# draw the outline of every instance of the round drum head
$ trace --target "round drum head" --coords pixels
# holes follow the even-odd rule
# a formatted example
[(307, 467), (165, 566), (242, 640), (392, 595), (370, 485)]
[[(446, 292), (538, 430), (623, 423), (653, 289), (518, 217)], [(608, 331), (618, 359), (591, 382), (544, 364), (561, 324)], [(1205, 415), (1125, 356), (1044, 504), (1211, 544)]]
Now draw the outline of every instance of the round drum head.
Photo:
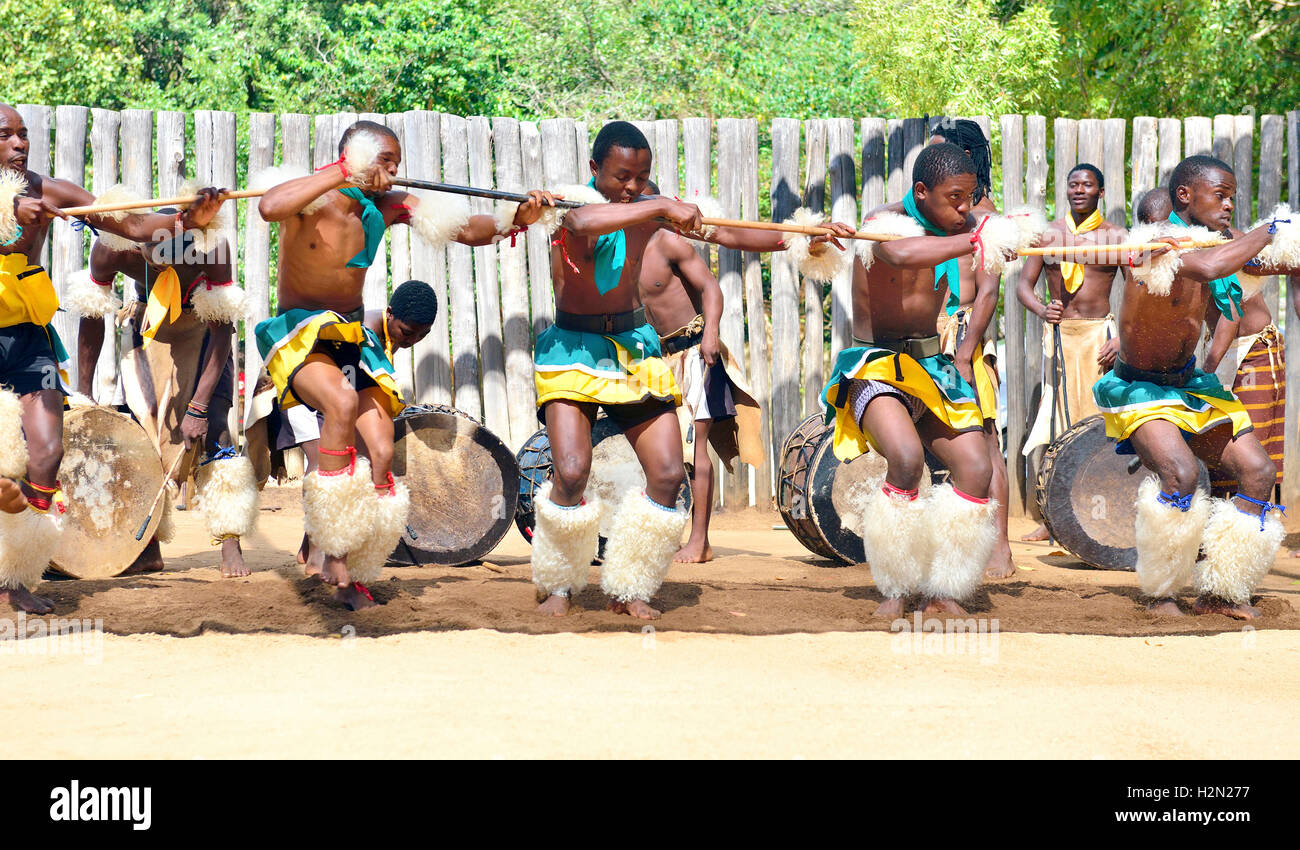
[(71, 409), (64, 415), (64, 455), (59, 474), (68, 502), (68, 512), (63, 519), (64, 530), (52, 562), (53, 569), (75, 578), (92, 579), (114, 577), (127, 569), (149, 543), (163, 515), (162, 501), (171, 497), (164, 493), (142, 538), (136, 541), (135, 534), (163, 484), (164, 472), (160, 457), (143, 427), (129, 417), (105, 407), (86, 406)]
[[(1153, 473), (1136, 463), (1136, 455), (1119, 455), (1114, 452), (1115, 441), (1105, 436), (1105, 425), (1101, 416), (1094, 415), (1079, 422), (1059, 437), (1046, 451), (1037, 489), (1037, 500), (1046, 525), (1059, 545), (1089, 565), (1109, 569), (1134, 570), (1136, 562), (1134, 504), (1141, 481)], [(1200, 466), (1200, 486), (1209, 491), (1208, 472), (1203, 462)]]
[(409, 526), (391, 557), (398, 563), (458, 565), (478, 560), (492, 550), (503, 538), (515, 514), (519, 493), (519, 470), (513, 455), (502, 441), (484, 427), (456, 409), (438, 405), (409, 406), (396, 420), (393, 475), (402, 478), (412, 493)]

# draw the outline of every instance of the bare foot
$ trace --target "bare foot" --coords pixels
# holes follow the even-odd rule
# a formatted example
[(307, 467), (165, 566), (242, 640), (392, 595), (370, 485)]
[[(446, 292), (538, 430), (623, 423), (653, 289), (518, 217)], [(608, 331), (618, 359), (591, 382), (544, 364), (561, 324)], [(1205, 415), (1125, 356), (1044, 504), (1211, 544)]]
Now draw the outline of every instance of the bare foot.
[(1013, 562), (1009, 545), (1006, 541), (1002, 541), (992, 554), (985, 570), (985, 577), (992, 579), (1004, 579), (1012, 577), (1016, 574), (1017, 570)]
[(357, 611), (377, 606), (373, 598), (356, 583), (352, 583), (345, 587), (338, 588), (334, 595), (335, 599), (343, 603), (349, 610)]
[(1024, 542), (1032, 542), (1047, 541), (1051, 538), (1045, 524), (1040, 524), (1035, 530), (1027, 534), (1021, 536), (1020, 540)]
[(1234, 604), (1216, 597), (1206, 595), (1200, 597), (1194, 602), (1193, 611), (1198, 615), (1214, 613), (1223, 615), (1240, 620), (1247, 620), (1256, 619), (1262, 616), (1261, 610), (1246, 603)]
[(338, 586), (346, 586), (351, 582), (344, 559), (336, 556), (325, 556), (322, 563), (322, 568), (319, 574), (322, 581), (328, 584)]
[(651, 620), (661, 617), (661, 612), (651, 607), (645, 602), (638, 600), (631, 600), (625, 603), (610, 599), (607, 609), (615, 613), (626, 614), (636, 618)]
[(310, 550), (310, 543), (308, 535), (304, 533), (300, 547), (296, 555), (296, 561), (300, 564), (307, 564)]
[(301, 561), (299, 563), (305, 563), (305, 575), (309, 577), (321, 575), (325, 558), (323, 551), (316, 545), (310, 541), (304, 536), (307, 541), (307, 554), (305, 562)]
[(246, 566), (243, 557), (239, 539), (234, 537), (222, 541), (222, 578), (243, 577), (249, 575), (249, 571)]
[(1153, 600), (1148, 606), (1148, 610), (1152, 613), (1159, 616), (1182, 617), (1183, 613), (1174, 599), (1170, 598)]
[(50, 614), (54, 609), (52, 601), (46, 598), (35, 596), (23, 586), (11, 589), (0, 589), (0, 604), (7, 603), (15, 610), (36, 614)]
[(125, 570), (121, 575), (135, 575), (162, 571), (164, 567), (164, 562), (161, 554), (158, 539), (154, 537), (132, 565)]
[(930, 599), (922, 612), (926, 615), (935, 615), (966, 616), (968, 612), (952, 599)]
[(570, 608), (570, 598), (562, 596), (550, 595), (537, 607), (537, 612), (545, 616), (562, 617), (566, 615)]
[(712, 560), (714, 556), (711, 546), (706, 538), (701, 544), (689, 538), (685, 545), (681, 547), (674, 557), (673, 562), (704, 563)]
[(892, 620), (897, 619), (905, 613), (905, 597), (890, 597), (885, 599), (875, 611), (874, 617)]

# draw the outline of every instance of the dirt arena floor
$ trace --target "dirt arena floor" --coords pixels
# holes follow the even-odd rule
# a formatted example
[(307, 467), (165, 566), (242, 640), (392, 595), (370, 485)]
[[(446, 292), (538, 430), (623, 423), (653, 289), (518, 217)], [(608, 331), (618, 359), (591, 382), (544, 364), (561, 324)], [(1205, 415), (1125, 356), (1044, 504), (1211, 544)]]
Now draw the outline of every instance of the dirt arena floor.
[[(381, 607), (356, 614), (338, 607), (323, 584), (304, 578), (293, 557), (302, 533), (298, 489), (268, 488), (257, 534), (244, 544), (252, 576), (224, 581), (197, 516), (179, 512), (165, 573), (96, 581), (46, 581), (38, 592), (56, 600), (56, 617), (101, 621), (105, 635), (0, 641), (0, 725), (44, 732), (8, 737), (10, 757), (230, 758), (235, 757), (964, 757), (1300, 757), (1300, 727), (1292, 721), (1300, 683), (1300, 561), (1281, 556), (1262, 590), (1263, 619), (1249, 628), (1222, 616), (1155, 619), (1139, 603), (1132, 573), (1093, 570), (1043, 544), (1013, 544), (1018, 575), (985, 585), (970, 606), (972, 618), (937, 634), (935, 622), (909, 619), (906, 633), (870, 616), (881, 600), (866, 567), (837, 567), (805, 551), (771, 511), (719, 514), (713, 538), (717, 561), (702, 565), (675, 565), (657, 601), (665, 616), (651, 625), (606, 612), (597, 585), (576, 597), (572, 615), (559, 621), (535, 616), (526, 542), (513, 531), (485, 562), (467, 567), (392, 567), (372, 590)], [(1013, 520), (1012, 541), (1033, 526)], [(34, 619), (12, 622), (32, 633)], [(1293, 532), (1283, 553), (1300, 544)]]

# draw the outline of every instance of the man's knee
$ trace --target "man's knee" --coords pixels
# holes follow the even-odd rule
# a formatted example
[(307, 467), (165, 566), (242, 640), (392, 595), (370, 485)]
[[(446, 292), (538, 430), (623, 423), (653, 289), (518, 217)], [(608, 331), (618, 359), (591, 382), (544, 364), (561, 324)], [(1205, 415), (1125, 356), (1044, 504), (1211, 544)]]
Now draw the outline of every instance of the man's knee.
[(590, 457), (585, 457), (577, 452), (554, 454), (552, 477), (555, 484), (566, 493), (580, 493), (585, 490), (589, 475), (591, 462)]
[(367, 445), (367, 449), (373, 469), (386, 471), (391, 470), (394, 453), (392, 436), (388, 435), (387, 439), (375, 441), (377, 445)]
[(1189, 453), (1184, 456), (1182, 453), (1165, 456), (1156, 462), (1156, 471), (1166, 491), (1175, 490), (1180, 494), (1185, 495), (1194, 491), (1197, 486), (1199, 478), (1199, 467), (1194, 456)]
[(971, 452), (961, 459), (959, 468), (951, 470), (959, 488), (971, 495), (983, 497), (988, 492), (993, 474), (993, 465), (986, 451)]
[(919, 441), (913, 444), (910, 443), (892, 447), (886, 458), (889, 478), (905, 489), (916, 489), (926, 471), (924, 450)]
[(665, 458), (650, 464), (645, 469), (648, 490), (659, 492), (677, 492), (684, 482), (684, 467), (680, 462)]
[(327, 420), (351, 423), (356, 422), (359, 406), (359, 399), (358, 394), (354, 389), (342, 384), (325, 392), (322, 397), (322, 407), (320, 411)]
[(1277, 472), (1275, 464), (1262, 449), (1257, 453), (1253, 453), (1244, 463), (1238, 478), (1243, 490), (1248, 488), (1252, 491), (1270, 496), (1277, 481)]

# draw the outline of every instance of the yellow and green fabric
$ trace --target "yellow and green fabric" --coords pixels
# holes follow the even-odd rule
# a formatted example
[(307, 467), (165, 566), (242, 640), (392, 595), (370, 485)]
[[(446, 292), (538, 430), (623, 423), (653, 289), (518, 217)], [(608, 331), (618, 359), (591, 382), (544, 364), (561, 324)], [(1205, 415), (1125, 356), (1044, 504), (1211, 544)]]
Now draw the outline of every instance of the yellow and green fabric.
[(1189, 370), (1188, 380), (1180, 386), (1165, 386), (1142, 380), (1127, 381), (1119, 378), (1112, 369), (1099, 379), (1093, 388), (1094, 397), (1105, 421), (1107, 437), (1117, 440), (1116, 454), (1135, 454), (1129, 438), (1142, 424), (1156, 420), (1170, 421), (1182, 431), (1185, 437), (1201, 434), (1223, 425), (1231, 425), (1234, 437), (1254, 429), (1248, 411), (1232, 392), (1224, 388), (1216, 375), (1195, 368)]
[(656, 399), (678, 405), (682, 403), (681, 391), (663, 358), (658, 335), (648, 323), (624, 333), (606, 334), (568, 330), (552, 325), (538, 336), (535, 347), (535, 380), (538, 409), (549, 401), (560, 399), (608, 405), (633, 404)]

